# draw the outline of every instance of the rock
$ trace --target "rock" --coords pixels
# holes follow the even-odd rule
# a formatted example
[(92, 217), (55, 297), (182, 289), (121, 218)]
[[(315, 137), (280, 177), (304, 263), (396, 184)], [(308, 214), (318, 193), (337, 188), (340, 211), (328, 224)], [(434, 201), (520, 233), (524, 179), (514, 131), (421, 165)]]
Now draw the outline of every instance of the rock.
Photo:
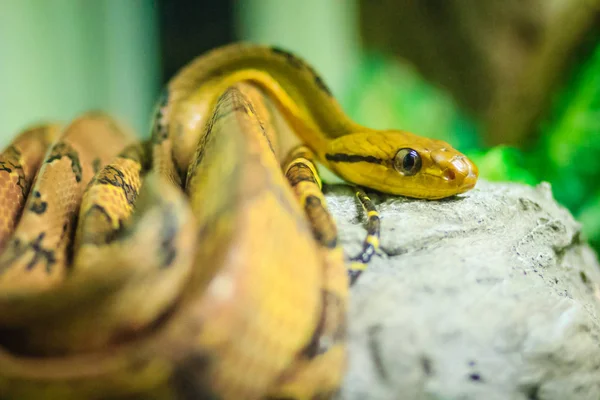
[[(458, 197), (439, 201), (422, 201), (372, 194), (382, 218), (381, 249), (353, 289), (349, 318), (349, 366), (340, 399), (517, 399), (530, 400), (599, 399), (600, 393), (600, 270), (595, 254), (580, 235), (580, 226), (567, 211), (554, 201), (548, 183), (532, 187), (516, 184), (496, 184), (480, 181), (474, 190)], [(328, 203), (338, 223), (340, 238), (348, 254), (358, 253), (364, 234), (362, 210), (347, 186), (335, 185), (327, 191)]]

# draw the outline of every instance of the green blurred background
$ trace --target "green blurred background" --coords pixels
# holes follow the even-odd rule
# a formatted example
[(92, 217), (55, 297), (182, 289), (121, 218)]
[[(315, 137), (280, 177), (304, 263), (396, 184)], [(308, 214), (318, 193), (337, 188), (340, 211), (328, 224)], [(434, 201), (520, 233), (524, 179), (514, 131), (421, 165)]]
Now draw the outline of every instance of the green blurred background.
[(0, 140), (4, 146), (22, 128), (42, 120), (68, 121), (87, 109), (104, 109), (130, 125), (142, 136), (147, 136), (151, 111), (160, 87), (185, 63), (208, 49), (240, 39), (281, 46), (298, 53), (316, 67), (349, 114), (359, 122), (376, 128), (401, 128), (448, 141), (477, 161), (482, 178), (494, 181), (515, 181), (534, 185), (542, 181), (550, 181), (555, 197), (582, 222), (585, 234), (595, 248), (600, 250), (600, 0), (518, 0), (466, 2), (459, 0), (238, 0), (220, 1), (198, 0), (0, 0)]

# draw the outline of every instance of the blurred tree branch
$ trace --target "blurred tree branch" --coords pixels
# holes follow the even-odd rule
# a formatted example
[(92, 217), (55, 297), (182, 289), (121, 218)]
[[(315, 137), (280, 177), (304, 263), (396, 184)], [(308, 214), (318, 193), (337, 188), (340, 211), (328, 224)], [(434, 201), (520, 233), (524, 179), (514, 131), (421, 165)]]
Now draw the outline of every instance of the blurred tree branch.
[(425, 78), (449, 90), (460, 103), (482, 123), (485, 131), (487, 144), (493, 145), (502, 143), (511, 144), (522, 143), (538, 118), (549, 107), (553, 91), (558, 87), (582, 46), (599, 27), (600, 0), (497, 0), (477, 1), (455, 0), (361, 0), (361, 31), (367, 46), (387, 51), (414, 64)]

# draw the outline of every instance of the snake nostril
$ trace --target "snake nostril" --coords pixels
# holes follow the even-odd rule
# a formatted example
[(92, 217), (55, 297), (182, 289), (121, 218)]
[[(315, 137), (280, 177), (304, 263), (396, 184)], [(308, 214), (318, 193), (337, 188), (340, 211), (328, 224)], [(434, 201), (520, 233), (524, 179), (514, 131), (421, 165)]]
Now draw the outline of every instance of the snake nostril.
[(450, 169), (446, 169), (444, 172), (444, 176), (443, 174), (445, 180), (450, 181), (454, 180), (456, 177), (455, 173), (454, 171)]

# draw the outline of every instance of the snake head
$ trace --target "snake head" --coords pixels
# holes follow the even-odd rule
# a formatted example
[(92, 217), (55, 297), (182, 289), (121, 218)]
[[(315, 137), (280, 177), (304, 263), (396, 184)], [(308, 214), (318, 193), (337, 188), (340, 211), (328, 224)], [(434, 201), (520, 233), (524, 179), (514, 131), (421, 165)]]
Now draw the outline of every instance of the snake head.
[(326, 162), (326, 166), (341, 177), (349, 182), (386, 193), (416, 198), (435, 199), (447, 197), (468, 191), (475, 186), (478, 176), (478, 170), (475, 164), (462, 154), (443, 141), (425, 138), (403, 131), (370, 131), (347, 134), (331, 141), (326, 152), (322, 157)]

